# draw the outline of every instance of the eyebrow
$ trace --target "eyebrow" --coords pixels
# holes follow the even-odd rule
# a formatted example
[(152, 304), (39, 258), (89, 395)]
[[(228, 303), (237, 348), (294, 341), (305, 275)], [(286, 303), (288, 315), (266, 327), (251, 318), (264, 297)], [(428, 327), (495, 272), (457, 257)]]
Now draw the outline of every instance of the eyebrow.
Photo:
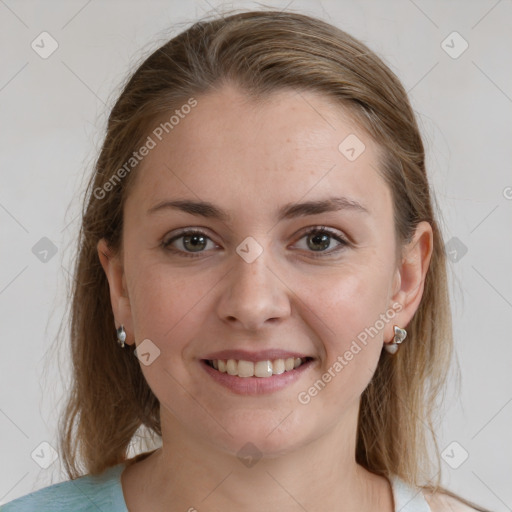
[[(277, 213), (277, 221), (303, 216), (314, 215), (328, 212), (346, 210), (369, 214), (368, 209), (360, 203), (346, 197), (329, 197), (325, 199), (300, 203), (289, 203), (280, 208)], [(195, 201), (187, 199), (179, 199), (175, 200), (165, 200), (160, 202), (148, 210), (146, 214), (150, 214), (167, 209), (175, 209), (183, 211), (190, 214), (218, 220), (225, 222), (229, 222), (231, 218), (229, 214), (220, 208), (209, 202), (203, 201)]]

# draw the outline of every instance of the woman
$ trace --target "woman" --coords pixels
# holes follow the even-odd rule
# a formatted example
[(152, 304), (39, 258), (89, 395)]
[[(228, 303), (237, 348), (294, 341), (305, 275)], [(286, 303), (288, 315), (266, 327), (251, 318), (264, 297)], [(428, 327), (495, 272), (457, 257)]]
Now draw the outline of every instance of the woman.
[[(261, 11), (241, 13), (195, 24), (153, 53), (130, 78), (111, 113), (106, 137), (89, 187), (76, 261), (72, 316), (72, 352), (74, 383), (61, 427), (61, 451), (70, 479), (9, 503), (2, 510), (152, 510), (304, 510), (412, 511), (483, 510), (440, 487), (440, 460), (432, 420), (437, 397), (442, 390), (452, 351), (451, 318), (442, 238), (432, 206), (422, 141), (407, 95), (396, 77), (370, 49), (344, 32), (315, 18), (286, 12)], [(135, 436), (149, 434), (161, 436), (161, 446), (128, 458)]]

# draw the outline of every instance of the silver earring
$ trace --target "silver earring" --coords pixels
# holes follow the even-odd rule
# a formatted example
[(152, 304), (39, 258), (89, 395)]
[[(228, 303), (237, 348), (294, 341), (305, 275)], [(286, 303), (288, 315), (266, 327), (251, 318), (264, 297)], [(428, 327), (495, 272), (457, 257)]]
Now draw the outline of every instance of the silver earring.
[(121, 325), (117, 330), (117, 341), (121, 348), (124, 348), (125, 346), (126, 336), (126, 332), (123, 325)]
[(384, 346), (387, 352), (394, 355), (398, 351), (399, 345), (403, 342), (407, 335), (407, 331), (395, 325), (394, 328), (394, 335), (393, 342), (384, 344)]

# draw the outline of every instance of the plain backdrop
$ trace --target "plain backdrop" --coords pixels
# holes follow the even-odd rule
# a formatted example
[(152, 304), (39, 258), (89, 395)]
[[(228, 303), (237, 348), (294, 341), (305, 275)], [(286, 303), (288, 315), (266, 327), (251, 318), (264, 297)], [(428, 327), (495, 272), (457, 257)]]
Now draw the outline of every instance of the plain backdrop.
[[(0, 504), (66, 478), (58, 458), (51, 464), (52, 447), (57, 450), (56, 427), (68, 361), (52, 349), (66, 306), (66, 285), (73, 259), (83, 190), (102, 140), (108, 114), (126, 77), (145, 56), (200, 17), (223, 8), (261, 9), (255, 2), (110, 1), (89, 0), (40, 2), (0, 0), (0, 112), (1, 126), (0, 149), (0, 315)], [(383, 58), (406, 86), (419, 120), (426, 144), (429, 172), (444, 219), (443, 229), (448, 252), (456, 350), (461, 372), (461, 389), (458, 395), (453, 376), (448, 383), (447, 405), (439, 431), (443, 485), (498, 512), (512, 510), (512, 341), (512, 238), (512, 56), (512, 4), (511, 0), (451, 1), (400, 0), (384, 1), (285, 1), (268, 2), (264, 5), (316, 15), (361, 39)]]

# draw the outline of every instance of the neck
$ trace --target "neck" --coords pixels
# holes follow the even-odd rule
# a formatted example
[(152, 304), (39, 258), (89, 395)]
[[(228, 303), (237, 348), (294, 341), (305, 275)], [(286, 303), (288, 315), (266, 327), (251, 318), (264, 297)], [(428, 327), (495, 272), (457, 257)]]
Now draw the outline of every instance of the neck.
[[(169, 416), (162, 430), (163, 446), (146, 459), (133, 465), (130, 475), (123, 475), (125, 496), (128, 504), (145, 504), (141, 509), (194, 511), (213, 510), (257, 512), (262, 510), (275, 511), (309, 510), (364, 511), (376, 510), (393, 511), (393, 501), (389, 481), (368, 471), (355, 462), (356, 422), (338, 424), (325, 431), (322, 436), (297, 449), (273, 457), (263, 456), (258, 460), (258, 453), (247, 450), (248, 457), (243, 458), (213, 446), (199, 436), (195, 436)], [(129, 510), (139, 510), (135, 505)]]

